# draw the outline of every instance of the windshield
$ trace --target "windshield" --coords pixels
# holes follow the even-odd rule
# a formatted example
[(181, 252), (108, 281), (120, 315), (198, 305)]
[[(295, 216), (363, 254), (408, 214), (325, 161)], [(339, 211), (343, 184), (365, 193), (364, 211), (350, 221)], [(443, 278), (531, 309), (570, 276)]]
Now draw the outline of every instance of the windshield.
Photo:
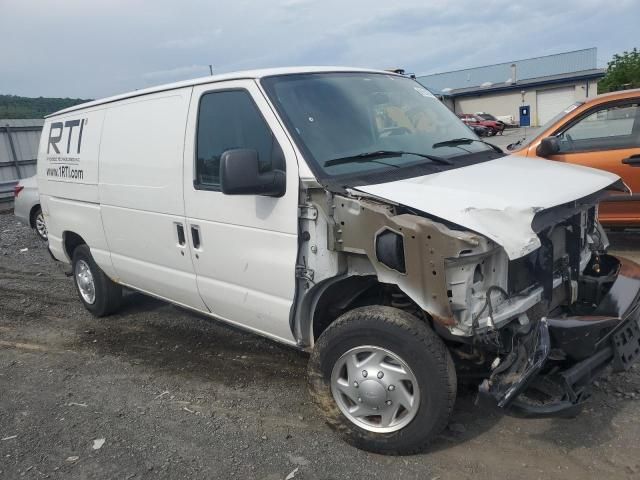
[(386, 172), (420, 165), (424, 174), (465, 165), (463, 157), (482, 157), (482, 161), (495, 157), (495, 151), (489, 146), (476, 141), (446, 143), (450, 139), (469, 138), (477, 140), (476, 136), (445, 106), (417, 82), (405, 77), (384, 74), (345, 72), (283, 75), (264, 78), (262, 84), (314, 172), (318, 177), (373, 176)]

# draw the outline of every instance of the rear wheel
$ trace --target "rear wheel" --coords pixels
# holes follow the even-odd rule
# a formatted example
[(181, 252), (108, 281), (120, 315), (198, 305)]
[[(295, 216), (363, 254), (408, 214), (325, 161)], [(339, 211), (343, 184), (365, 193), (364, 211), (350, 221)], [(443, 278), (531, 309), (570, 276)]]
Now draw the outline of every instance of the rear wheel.
[(95, 317), (100, 317), (108, 315), (114, 312), (120, 307), (122, 299), (122, 287), (111, 280), (98, 266), (92, 258), (88, 245), (80, 245), (74, 250), (72, 262), (74, 283), (80, 298), (86, 309), (90, 311)]
[(47, 241), (48, 239), (48, 234), (46, 225), (43, 213), (40, 207), (36, 207), (32, 213), (32, 217), (31, 222), (33, 227), (38, 235), (42, 240)]
[(456, 377), (453, 362), (444, 344), (431, 328), (411, 314), (391, 307), (371, 306), (356, 309), (345, 314), (328, 327), (316, 344), (309, 363), (310, 390), (313, 398), (325, 415), (330, 426), (352, 445), (370, 451), (389, 454), (405, 454), (421, 451), (447, 424), (456, 397)]

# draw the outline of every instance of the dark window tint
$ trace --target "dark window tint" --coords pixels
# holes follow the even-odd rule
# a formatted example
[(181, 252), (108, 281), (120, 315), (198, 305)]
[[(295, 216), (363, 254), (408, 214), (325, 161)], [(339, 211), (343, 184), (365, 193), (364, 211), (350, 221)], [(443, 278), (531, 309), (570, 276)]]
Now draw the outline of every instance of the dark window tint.
[(640, 108), (637, 102), (632, 104), (609, 106), (591, 113), (558, 135), (560, 142), (560, 152), (565, 153), (596, 150), (602, 150), (622, 148), (634, 148), (640, 146)]
[(207, 93), (201, 97), (197, 131), (196, 186), (218, 189), (220, 185), (220, 157), (225, 151), (240, 148), (257, 150), (260, 164), (260, 170), (264, 172), (274, 169), (284, 170), (284, 160), (282, 152), (268, 126), (258, 110), (249, 93), (243, 90), (235, 90)]

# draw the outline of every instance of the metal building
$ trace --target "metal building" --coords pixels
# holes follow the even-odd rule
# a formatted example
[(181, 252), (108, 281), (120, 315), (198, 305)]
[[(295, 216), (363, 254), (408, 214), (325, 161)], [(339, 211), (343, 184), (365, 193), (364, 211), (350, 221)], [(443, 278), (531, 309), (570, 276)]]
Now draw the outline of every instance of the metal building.
[(35, 175), (37, 154), (42, 129), (44, 123), (44, 119), (0, 119), (0, 208), (6, 208), (7, 204), (13, 201), (13, 188), (19, 179)]
[(519, 122), (519, 108), (524, 105), (529, 106), (531, 126), (542, 125), (562, 110), (573, 103), (597, 95), (597, 81), (604, 76), (604, 70), (597, 68), (597, 48), (590, 48), (575, 51), (449, 72), (418, 76), (417, 80), (435, 94), (442, 96), (444, 102), (456, 113), (469, 113), (486, 112), (498, 116), (512, 116), (515, 121)]

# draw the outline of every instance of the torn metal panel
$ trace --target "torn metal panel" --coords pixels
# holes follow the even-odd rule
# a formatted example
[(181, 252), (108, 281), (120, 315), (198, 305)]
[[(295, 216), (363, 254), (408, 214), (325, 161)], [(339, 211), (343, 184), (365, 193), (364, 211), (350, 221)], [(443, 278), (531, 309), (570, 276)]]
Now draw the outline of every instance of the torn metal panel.
[[(610, 364), (616, 372), (626, 369), (640, 357), (640, 266), (629, 260), (604, 255), (600, 262), (604, 265), (599, 273), (589, 269), (585, 277), (601, 277), (606, 281), (597, 283), (596, 287), (602, 290), (598, 304), (588, 306), (589, 310), (571, 315), (556, 314), (541, 320), (528, 332), (514, 326), (508, 327), (511, 348), (501, 354), (494, 363), (491, 375), (480, 385), (480, 393), (511, 413), (522, 416), (562, 416), (575, 414), (590, 394), (590, 385)], [(590, 300), (592, 294), (590, 289), (587, 294)]]
[(374, 185), (360, 186), (357, 190), (436, 216), (484, 235), (502, 246), (511, 260), (524, 256), (540, 247), (540, 241), (531, 224), (534, 217), (540, 211), (571, 202), (610, 187), (616, 187), (619, 178), (612, 173), (574, 165), (516, 156), (507, 156), (480, 164), (423, 176)]
[[(395, 285), (440, 324), (450, 327), (457, 323), (450, 304), (446, 279), (446, 259), (463, 255), (481, 255), (496, 249), (495, 244), (484, 237), (473, 232), (452, 230), (442, 224), (419, 216), (397, 212), (394, 206), (362, 198), (354, 198), (337, 195), (333, 198), (334, 238), (336, 251), (366, 255), (375, 270), (378, 280), (383, 283)], [(376, 238), (388, 229), (402, 236), (405, 261), (405, 271), (401, 272), (383, 264), (376, 256)]]

